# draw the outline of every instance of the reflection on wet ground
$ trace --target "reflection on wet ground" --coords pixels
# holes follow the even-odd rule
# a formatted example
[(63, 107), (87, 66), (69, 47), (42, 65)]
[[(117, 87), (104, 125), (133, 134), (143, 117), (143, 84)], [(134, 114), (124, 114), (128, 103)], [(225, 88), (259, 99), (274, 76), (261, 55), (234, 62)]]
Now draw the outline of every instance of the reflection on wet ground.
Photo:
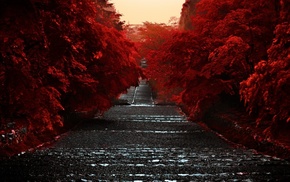
[(258, 154), (254, 151), (232, 146), (209, 131), (205, 131), (197, 124), (188, 122), (185, 116), (181, 114), (178, 108), (174, 106), (153, 106), (150, 89), (145, 82), (137, 89), (131, 87), (128, 94), (120, 97), (134, 105), (118, 105), (109, 110), (102, 118), (96, 118), (85, 122), (63, 137), (52, 147), (32, 153), (26, 153), (1, 162), (0, 169), (0, 176), (3, 181), (118, 181), (243, 181), (286, 181), (290, 179), (290, 163), (280, 159)]

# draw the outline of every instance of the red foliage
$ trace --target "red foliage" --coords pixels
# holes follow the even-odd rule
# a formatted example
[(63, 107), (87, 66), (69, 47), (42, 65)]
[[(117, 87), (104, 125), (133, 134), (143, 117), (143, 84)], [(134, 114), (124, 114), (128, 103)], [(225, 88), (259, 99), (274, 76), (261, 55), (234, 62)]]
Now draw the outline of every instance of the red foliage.
[(235, 1), (229, 0), (225, 1), (211, 0), (202, 0), (196, 5), (197, 11), (196, 16), (192, 17), (194, 27), (196, 32), (201, 36), (211, 38), (214, 46), (220, 46), (217, 44), (221, 41), (225, 41), (229, 36), (237, 36), (242, 38), (250, 47), (248, 61), (252, 68), (261, 58), (263, 59), (267, 58), (267, 50), (271, 44), (273, 37), (273, 32), (277, 18), (278, 13), (275, 6), (275, 1), (262, 1), (264, 0), (254, 1), (237, 0)]
[[(158, 50), (154, 52), (154, 56), (148, 56), (148, 62), (153, 62), (150, 72), (155, 73), (150, 75), (151, 78), (159, 81), (163, 87), (166, 86), (163, 90), (178, 90), (179, 95), (175, 97), (179, 103), (183, 104), (193, 119), (199, 119), (203, 117), (204, 113), (224, 95), (232, 95), (237, 97), (241, 94), (250, 110), (256, 109), (262, 115), (271, 110), (271, 115), (280, 120), (288, 120), (289, 114), (288, 96), (284, 95), (288, 92), (289, 84), (288, 74), (289, 36), (289, 15), (285, 12), (289, 12), (289, 4), (287, 0), (266, 1), (260, 0), (256, 1), (234, 0), (228, 0), (224, 1), (216, 0), (201, 0), (196, 6), (192, 18), (193, 30), (182, 32), (178, 32), (173, 36), (167, 37), (165, 42)], [(287, 98), (286, 101), (281, 100), (282, 97)], [(282, 90), (282, 95), (277, 94)], [(278, 102), (282, 106), (278, 108)], [(242, 81), (249, 77), (249, 79), (243, 82)], [(240, 82), (242, 83), (240, 92)]]
[(288, 102), (290, 98), (289, 94), (290, 82), (290, 56), (284, 60), (280, 60), (271, 62), (262, 61), (258, 63), (255, 67), (255, 72), (246, 80), (241, 83), (241, 88), (240, 93), (247, 106), (250, 113), (258, 113), (259, 115), (257, 121), (258, 125), (270, 115), (275, 123), (282, 120), (290, 122), (290, 118), (289, 113), (290, 103)]
[(170, 98), (171, 92), (167, 90), (164, 90), (164, 85), (163, 85), (168, 78), (166, 75), (168, 71), (170, 71), (169, 65), (165, 63), (166, 60), (159, 59), (162, 55), (166, 54), (161, 47), (163, 46), (164, 42), (171, 38), (174, 32), (176, 31), (174, 27), (163, 24), (159, 24), (155, 23), (145, 22), (143, 25), (134, 31), (134, 29), (128, 30), (128, 36), (135, 41), (135, 45), (136, 44), (141, 57), (146, 58), (148, 67), (144, 71), (147, 78), (151, 78), (149, 80), (153, 89), (158, 90), (158, 99), (163, 100)]
[(240, 37), (233, 36), (228, 38), (224, 45), (220, 46), (210, 53), (208, 51), (211, 45), (193, 33), (188, 32), (175, 36), (173, 41), (165, 52), (169, 52), (164, 59), (171, 63), (170, 81), (166, 85), (170, 88), (178, 87), (184, 91), (180, 94), (179, 102), (185, 104), (191, 114), (193, 120), (202, 117), (204, 113), (218, 98), (220, 94), (225, 93), (233, 95), (238, 93), (239, 86), (239, 82), (246, 78), (246, 75), (250, 73), (250, 68), (246, 61), (246, 57), (249, 47)]
[(101, 5), (88, 0), (52, 1), (24, 0), (22, 1), (1, 1), (0, 28), (0, 100), (1, 106), (0, 111), (1, 125), (14, 121), (18, 125), (22, 124), (29, 127), (29, 132), (52, 130), (62, 125), (62, 116), (59, 111), (71, 112), (96, 110), (102, 112), (111, 106), (111, 101), (131, 85), (137, 85), (140, 72), (132, 56), (135, 50), (132, 43), (125, 39), (123, 33), (116, 30), (113, 25), (118, 22), (112, 22), (109, 28), (99, 22), (111, 22), (98, 11)]
[(270, 61), (262, 61), (258, 63), (255, 67), (255, 72), (251, 74), (249, 78), (241, 83), (241, 88), (240, 93), (242, 98), (247, 106), (248, 112), (258, 115), (257, 120), (257, 125), (263, 124), (266, 118), (270, 118), (273, 122), (273, 123), (270, 127), (284, 121), (290, 123), (290, 112), (289, 114), (290, 102), (289, 91), (290, 85), (290, 49), (289, 45), (290, 39), (290, 25), (287, 21), (277, 25), (275, 32), (275, 38), (272, 45), (268, 50)]

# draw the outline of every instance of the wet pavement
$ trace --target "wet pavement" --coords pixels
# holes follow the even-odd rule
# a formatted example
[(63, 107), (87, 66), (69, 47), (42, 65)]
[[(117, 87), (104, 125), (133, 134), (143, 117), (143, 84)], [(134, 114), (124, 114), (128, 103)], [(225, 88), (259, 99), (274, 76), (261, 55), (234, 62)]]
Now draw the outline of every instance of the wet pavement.
[(154, 105), (150, 88), (143, 80), (138, 88), (131, 87), (126, 95), (122, 95), (120, 99), (129, 103), (114, 106), (102, 117), (97, 117), (83, 123), (63, 136), (52, 146), (42, 150), (13, 157), (9, 160), (0, 161), (0, 181), (137, 181), (243, 181), (247, 182), (254, 181), (290, 181), (290, 163), (286, 161), (256, 153), (254, 151), (236, 147), (229, 144), (213, 133), (205, 130), (195, 123), (188, 122), (177, 106), (167, 105)]

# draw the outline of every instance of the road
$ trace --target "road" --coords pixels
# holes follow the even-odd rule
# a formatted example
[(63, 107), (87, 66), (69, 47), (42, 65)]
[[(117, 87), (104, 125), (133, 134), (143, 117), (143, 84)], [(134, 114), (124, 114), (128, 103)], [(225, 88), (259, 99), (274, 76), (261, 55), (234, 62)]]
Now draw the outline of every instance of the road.
[(13, 157), (9, 160), (0, 161), (0, 181), (128, 181), (246, 181), (285, 181), (290, 180), (290, 163), (280, 159), (262, 155), (250, 150), (231, 145), (212, 132), (204, 129), (194, 122), (188, 122), (178, 107), (171, 105), (154, 105), (151, 90), (144, 80), (139, 87), (131, 87), (126, 95), (121, 95), (120, 100), (125, 100), (129, 103), (114, 106), (102, 117), (97, 117), (84, 122), (71, 131), (61, 137), (56, 143), (49, 147), (38, 151)]

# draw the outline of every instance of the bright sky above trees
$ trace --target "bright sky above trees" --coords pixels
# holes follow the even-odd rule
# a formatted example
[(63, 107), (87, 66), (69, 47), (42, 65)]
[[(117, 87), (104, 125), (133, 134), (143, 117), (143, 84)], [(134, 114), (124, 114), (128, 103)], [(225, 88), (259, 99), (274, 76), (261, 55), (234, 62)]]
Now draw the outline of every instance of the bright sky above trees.
[(186, 1), (182, 0), (110, 0), (111, 3), (114, 3), (115, 7), (117, 11), (118, 12), (123, 15), (120, 19), (126, 21), (126, 23), (135, 24), (141, 24), (146, 21), (157, 23), (167, 23), (170, 19), (170, 17), (175, 17), (179, 18), (182, 7), (182, 4)]

